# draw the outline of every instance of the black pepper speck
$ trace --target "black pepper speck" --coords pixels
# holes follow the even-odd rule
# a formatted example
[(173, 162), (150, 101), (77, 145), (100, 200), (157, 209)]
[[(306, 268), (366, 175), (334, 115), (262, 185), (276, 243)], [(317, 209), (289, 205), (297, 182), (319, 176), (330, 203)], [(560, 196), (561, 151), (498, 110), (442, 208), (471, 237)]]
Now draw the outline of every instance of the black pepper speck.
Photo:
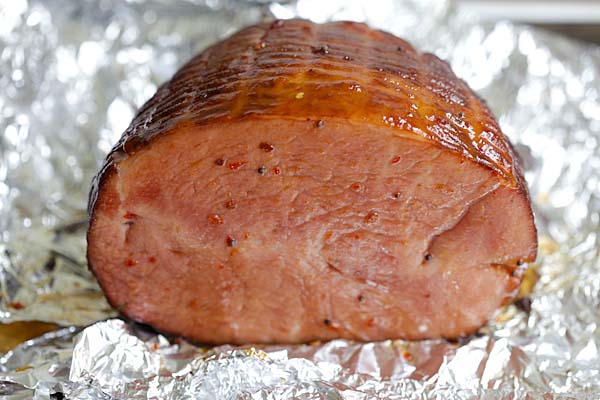
[(315, 54), (329, 54), (329, 49), (328, 45), (324, 45), (318, 48), (312, 50), (314, 51), (311, 51)]

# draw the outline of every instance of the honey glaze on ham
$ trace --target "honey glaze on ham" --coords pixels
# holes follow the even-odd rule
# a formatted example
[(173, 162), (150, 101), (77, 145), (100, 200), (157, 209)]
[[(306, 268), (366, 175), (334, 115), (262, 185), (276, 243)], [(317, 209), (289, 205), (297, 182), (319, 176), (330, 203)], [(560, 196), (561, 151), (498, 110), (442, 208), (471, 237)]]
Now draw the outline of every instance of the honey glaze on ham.
[(90, 199), (91, 224), (88, 233), (88, 260), (110, 303), (130, 317), (163, 331), (206, 343), (289, 343), (344, 338), (360, 340), (450, 338), (471, 334), (489, 319), (495, 310), (511, 298), (523, 277), (523, 263), (534, 260), (537, 248), (536, 232), (527, 191), (513, 151), (485, 104), (435, 56), (418, 52), (403, 40), (358, 23), (338, 22), (319, 25), (299, 19), (255, 25), (212, 47), (190, 61), (143, 106), (94, 181)]

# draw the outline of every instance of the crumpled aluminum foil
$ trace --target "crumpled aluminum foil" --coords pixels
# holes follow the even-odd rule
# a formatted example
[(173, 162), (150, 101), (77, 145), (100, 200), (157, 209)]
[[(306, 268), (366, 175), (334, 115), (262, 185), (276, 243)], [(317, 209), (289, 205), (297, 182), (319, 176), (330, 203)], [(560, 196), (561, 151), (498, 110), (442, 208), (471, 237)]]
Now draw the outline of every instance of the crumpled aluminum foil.
[[(600, 132), (600, 50), (562, 37), (511, 23), (483, 24), (475, 16), (458, 13), (449, 2), (441, 0), (301, 0), (286, 2), (215, 0), (111, 0), (67, 2), (56, 0), (0, 0), (0, 307), (0, 321), (41, 320), (68, 326), (23, 344), (0, 358), (0, 395), (7, 399), (44, 398), (118, 399), (122, 398), (315, 399), (571, 399), (600, 398)], [(185, 61), (212, 42), (262, 18), (299, 16), (320, 22), (333, 19), (358, 20), (399, 35), (449, 61), (456, 72), (489, 103), (522, 158), (535, 209), (540, 238), (540, 256), (527, 275), (523, 299), (505, 309), (475, 337), (454, 344), (445, 341), (356, 343), (341, 340), (300, 346), (283, 346), (199, 348), (181, 340), (170, 340), (140, 326), (115, 319), (96, 321), (115, 316), (87, 269), (85, 259), (86, 201), (90, 181), (102, 158), (129, 123), (135, 111)]]

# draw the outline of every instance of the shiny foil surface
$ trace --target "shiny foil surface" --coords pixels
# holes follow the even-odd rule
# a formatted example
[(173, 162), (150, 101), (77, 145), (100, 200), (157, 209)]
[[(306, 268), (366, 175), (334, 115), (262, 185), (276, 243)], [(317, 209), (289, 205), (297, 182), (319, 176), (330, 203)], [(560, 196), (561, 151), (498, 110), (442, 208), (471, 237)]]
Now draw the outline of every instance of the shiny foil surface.
[[(600, 239), (600, 50), (559, 36), (510, 23), (482, 24), (476, 16), (457, 13), (450, 2), (427, 0), (299, 0), (294, 2), (193, 0), (68, 1), (0, 0), (0, 321), (39, 320), (57, 323), (66, 327), (27, 342), (0, 358), (0, 397), (10, 399), (44, 398), (119, 399), (131, 398), (306, 399), (600, 399)], [(539, 231), (540, 253), (537, 262), (530, 266), (519, 301), (503, 310), (475, 336), (453, 344), (445, 341), (354, 343), (340, 340), (296, 346), (257, 346), (204, 348), (157, 334), (144, 327), (114, 318), (118, 313), (110, 309), (85, 263), (86, 208), (89, 185), (102, 159), (128, 125), (138, 107), (189, 58), (213, 42), (246, 25), (266, 19), (299, 17), (320, 21), (341, 20), (363, 21), (411, 41), (419, 49), (434, 52), (451, 63), (455, 72), (487, 101), (520, 155), (531, 192)]]

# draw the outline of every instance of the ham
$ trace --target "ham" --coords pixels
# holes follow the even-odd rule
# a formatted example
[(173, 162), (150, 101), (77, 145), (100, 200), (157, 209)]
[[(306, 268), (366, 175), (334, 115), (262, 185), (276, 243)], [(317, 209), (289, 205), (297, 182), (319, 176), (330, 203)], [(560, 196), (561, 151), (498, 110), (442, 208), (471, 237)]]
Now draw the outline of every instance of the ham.
[(342, 338), (366, 341), (394, 339), (456, 338), (472, 334), (517, 292), (526, 264), (536, 258), (537, 238), (528, 192), (514, 151), (484, 102), (437, 57), (419, 52), (402, 39), (355, 22), (314, 23), (302, 20), (287, 20), (250, 26), (208, 49), (188, 62), (144, 105), (107, 158), (92, 187), (89, 206), (88, 262), (111, 304), (132, 319), (154, 326), (157, 330), (206, 343), (295, 343)]

